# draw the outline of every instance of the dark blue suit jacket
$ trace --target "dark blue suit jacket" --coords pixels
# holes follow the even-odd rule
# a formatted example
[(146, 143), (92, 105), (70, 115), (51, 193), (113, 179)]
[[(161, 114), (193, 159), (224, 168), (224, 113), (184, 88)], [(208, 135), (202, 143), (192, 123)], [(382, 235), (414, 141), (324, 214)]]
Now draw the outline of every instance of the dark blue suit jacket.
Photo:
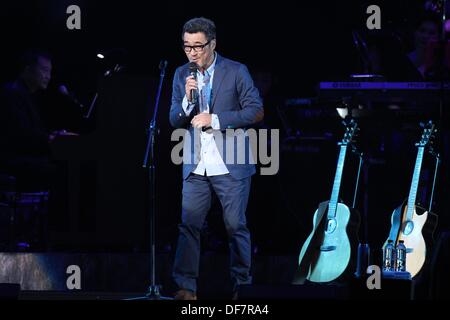
[[(219, 120), (222, 135), (226, 141), (226, 136), (225, 129), (246, 129), (263, 119), (264, 113), (262, 100), (257, 89), (254, 85), (252, 79), (246, 66), (240, 63), (224, 58), (217, 54), (217, 57), (214, 74), (210, 112), (216, 114)], [(188, 117), (182, 107), (182, 102), (185, 95), (185, 87), (186, 79), (189, 75), (189, 65), (188, 63), (176, 69), (173, 81), (172, 103), (170, 113), (170, 122), (173, 127), (178, 128), (185, 128), (189, 130), (190, 140), (184, 138), (184, 159), (188, 158), (194, 161), (184, 161), (183, 166), (183, 178), (185, 179), (196, 168), (199, 150), (199, 143), (195, 139), (194, 128), (189, 124), (196, 112), (192, 111)], [(231, 175), (237, 179), (241, 179), (250, 176), (255, 173), (255, 166), (251, 162), (247, 156), (244, 164), (238, 164), (236, 157), (239, 149), (244, 148), (248, 151), (248, 137), (245, 137), (245, 145), (240, 144), (240, 139), (233, 138), (234, 144), (234, 163), (229, 163), (225, 162), (226, 150), (224, 150), (223, 158), (227, 168)], [(223, 142), (223, 147), (227, 143)]]

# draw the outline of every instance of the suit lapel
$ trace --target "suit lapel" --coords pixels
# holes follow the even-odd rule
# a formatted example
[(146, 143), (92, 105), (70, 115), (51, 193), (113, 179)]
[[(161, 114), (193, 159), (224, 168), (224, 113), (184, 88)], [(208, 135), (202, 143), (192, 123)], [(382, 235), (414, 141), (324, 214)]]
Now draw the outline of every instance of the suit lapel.
[(217, 94), (223, 81), (225, 77), (226, 66), (221, 56), (217, 54), (216, 67), (215, 65), (213, 81), (212, 94), (212, 102), (210, 108), (210, 113), (212, 113), (212, 111), (215, 105), (216, 97), (217, 99)]

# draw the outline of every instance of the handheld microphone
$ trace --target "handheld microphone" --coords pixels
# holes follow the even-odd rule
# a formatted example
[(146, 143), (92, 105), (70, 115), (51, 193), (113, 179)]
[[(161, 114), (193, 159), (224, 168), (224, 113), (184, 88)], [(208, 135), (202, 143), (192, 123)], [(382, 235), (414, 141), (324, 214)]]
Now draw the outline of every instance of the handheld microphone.
[(72, 103), (76, 105), (81, 108), (84, 108), (84, 105), (78, 101), (74, 95), (70, 92), (69, 91), (66, 86), (62, 84), (63, 85), (58, 86), (58, 92), (62, 95), (68, 100)]
[[(191, 62), (189, 65), (189, 72), (191, 76), (193, 76), (194, 79), (197, 80), (197, 73), (198, 67), (196, 63), (195, 62)], [(193, 104), (197, 104), (198, 100), (198, 91), (194, 89), (192, 89), (191, 92), (191, 98), (190, 103)]]

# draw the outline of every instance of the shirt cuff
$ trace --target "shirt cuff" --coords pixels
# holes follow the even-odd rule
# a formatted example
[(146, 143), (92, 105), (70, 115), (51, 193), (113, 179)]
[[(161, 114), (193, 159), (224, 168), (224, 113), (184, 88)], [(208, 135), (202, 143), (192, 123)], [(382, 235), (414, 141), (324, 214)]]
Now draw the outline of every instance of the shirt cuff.
[(186, 95), (185, 95), (182, 102), (182, 107), (187, 117), (188, 117), (194, 108), (195, 104), (190, 104), (187, 99)]
[(212, 129), (216, 130), (220, 130), (220, 123), (217, 115), (215, 114), (211, 114), (211, 125)]

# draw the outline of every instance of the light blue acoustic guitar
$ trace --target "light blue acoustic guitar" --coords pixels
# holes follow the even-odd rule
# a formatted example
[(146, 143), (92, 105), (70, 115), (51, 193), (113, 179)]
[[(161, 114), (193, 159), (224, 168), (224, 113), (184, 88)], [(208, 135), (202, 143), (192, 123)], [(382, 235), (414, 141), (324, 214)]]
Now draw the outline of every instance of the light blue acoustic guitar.
[(330, 200), (321, 203), (314, 214), (313, 221), (313, 229), (303, 245), (300, 253), (297, 272), (293, 284), (302, 284), (306, 280), (313, 282), (329, 282), (334, 280), (341, 276), (348, 268), (354, 252), (354, 248), (357, 242), (357, 233), (359, 226), (359, 216), (356, 211), (350, 209), (344, 204), (338, 202), (343, 171), (348, 147), (352, 145), (354, 135), (358, 129), (356, 121), (352, 120), (346, 122), (346, 131), (344, 137), (340, 143), (340, 151)]

